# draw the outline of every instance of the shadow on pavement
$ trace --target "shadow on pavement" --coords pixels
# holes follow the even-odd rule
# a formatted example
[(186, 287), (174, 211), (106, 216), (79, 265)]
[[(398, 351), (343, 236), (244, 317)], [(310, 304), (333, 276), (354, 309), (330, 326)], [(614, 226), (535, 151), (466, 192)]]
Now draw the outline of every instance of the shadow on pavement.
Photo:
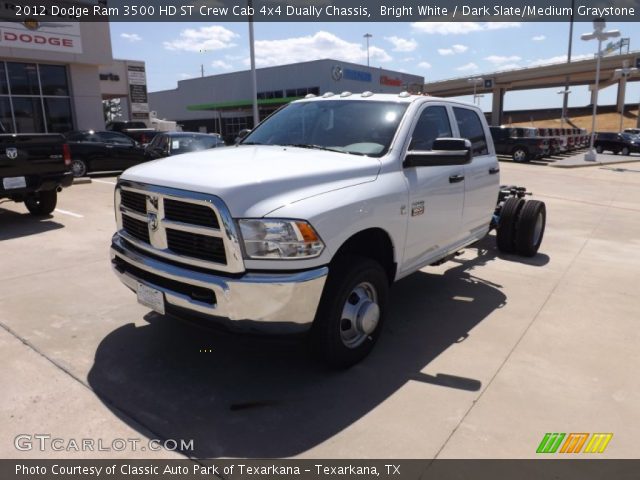
[(408, 382), (413, 381), (469, 392), (470, 397), (481, 388), (481, 381), (456, 375), (463, 372), (437, 372), (433, 375), (422, 373), (423, 369), (451, 345), (464, 341), (474, 327), (507, 301), (500, 287), (471, 275), (467, 269), (495, 258), (495, 251), (489, 248), (482, 256), (440, 274), (417, 273), (397, 283), (393, 288), (385, 330), (372, 354), (360, 364), (346, 371), (328, 371), (310, 356), (306, 342), (293, 338), (246, 336), (201, 329), (154, 313), (147, 315), (150, 324), (139, 327), (129, 324), (116, 329), (103, 339), (96, 352), (94, 364), (88, 376), (89, 384), (108, 407), (124, 421), (143, 434), (150, 430), (157, 438), (194, 440), (195, 451), (185, 452), (196, 457), (287, 457), (303, 453), (347, 428), (382, 403)]
[(52, 220), (54, 217), (50, 215), (46, 217), (35, 217), (28, 213), (19, 213), (4, 209), (0, 207), (0, 241), (23, 237), (38, 234), (57, 229), (64, 228), (64, 225)]

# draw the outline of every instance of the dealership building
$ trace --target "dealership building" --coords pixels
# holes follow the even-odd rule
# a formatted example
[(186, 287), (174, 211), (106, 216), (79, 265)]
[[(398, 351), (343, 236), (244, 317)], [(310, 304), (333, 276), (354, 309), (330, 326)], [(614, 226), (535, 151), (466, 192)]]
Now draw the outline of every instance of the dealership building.
[(0, 120), (6, 132), (29, 133), (45, 133), (64, 132), (76, 129), (104, 129), (105, 124), (102, 100), (121, 98), (122, 117), (149, 121), (145, 64), (139, 61), (113, 60), (109, 24), (105, 22), (85, 23), (68, 21), (40, 22), (31, 20), (23, 22), (0, 22)]
[[(404, 90), (421, 91), (424, 84), (424, 77), (415, 75), (329, 59), (256, 69), (259, 114), (261, 119), (284, 104), (309, 94), (320, 95), (329, 92), (339, 93), (349, 91), (354, 93), (368, 91), (376, 93), (398, 93)], [(221, 133), (225, 138), (233, 138), (241, 129), (253, 127), (251, 71), (246, 70), (179, 81), (176, 89), (149, 93), (149, 107), (158, 117), (178, 122), (184, 130)]]

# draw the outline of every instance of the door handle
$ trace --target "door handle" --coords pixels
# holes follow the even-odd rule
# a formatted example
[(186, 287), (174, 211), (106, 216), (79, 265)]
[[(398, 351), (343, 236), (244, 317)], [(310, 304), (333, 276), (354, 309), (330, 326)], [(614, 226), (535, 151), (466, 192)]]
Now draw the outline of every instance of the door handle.
[(464, 180), (464, 175), (453, 175), (449, 177), (449, 182), (452, 183), (458, 183)]
[(494, 167), (489, 169), (489, 174), (496, 174), (500, 172), (500, 168), (498, 167)]
[(112, 145), (106, 145), (106, 148), (110, 149), (115, 147)]

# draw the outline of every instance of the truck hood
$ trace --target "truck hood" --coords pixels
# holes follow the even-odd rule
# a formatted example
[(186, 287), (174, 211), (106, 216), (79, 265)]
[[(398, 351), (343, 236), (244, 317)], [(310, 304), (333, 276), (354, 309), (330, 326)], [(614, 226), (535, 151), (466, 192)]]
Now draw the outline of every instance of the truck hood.
[(318, 150), (278, 146), (240, 146), (220, 148), (180, 155), (145, 163), (126, 170), (122, 175), (121, 179), (161, 186), (216, 195), (224, 201), (233, 217), (261, 217), (278, 208), (315, 195), (375, 180), (380, 169), (380, 161), (375, 158)]

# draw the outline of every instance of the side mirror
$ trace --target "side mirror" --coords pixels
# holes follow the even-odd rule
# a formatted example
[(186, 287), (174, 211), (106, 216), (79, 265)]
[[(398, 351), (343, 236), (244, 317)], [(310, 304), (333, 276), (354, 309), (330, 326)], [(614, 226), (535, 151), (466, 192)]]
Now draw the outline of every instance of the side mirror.
[(235, 139), (235, 144), (237, 144), (245, 138), (251, 131), (251, 129), (243, 129), (239, 131), (237, 136)]
[(456, 138), (438, 138), (433, 143), (432, 150), (416, 150), (408, 151), (403, 162), (403, 167), (408, 168), (412, 167), (462, 165), (469, 163), (471, 159), (471, 143), (468, 139)]

